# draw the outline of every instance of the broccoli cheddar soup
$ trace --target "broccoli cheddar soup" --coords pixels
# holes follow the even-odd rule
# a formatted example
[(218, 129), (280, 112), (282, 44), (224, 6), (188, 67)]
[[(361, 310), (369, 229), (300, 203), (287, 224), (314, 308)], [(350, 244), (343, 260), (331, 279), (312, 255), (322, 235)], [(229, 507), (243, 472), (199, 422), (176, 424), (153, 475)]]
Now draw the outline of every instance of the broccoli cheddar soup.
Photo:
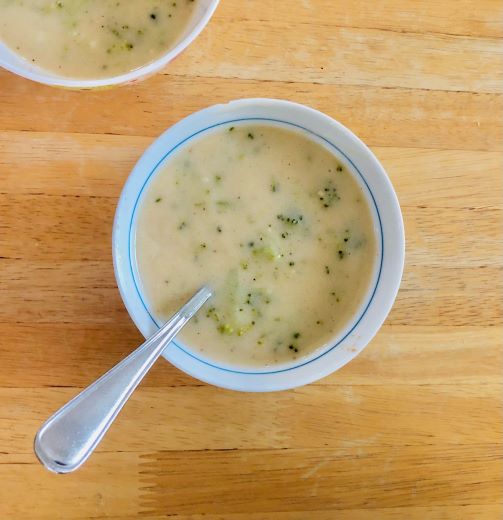
[(372, 217), (362, 189), (346, 166), (324, 147), (302, 134), (276, 126), (256, 125), (229, 125), (191, 140), (167, 159), (153, 177), (142, 198), (136, 223), (136, 259), (142, 287), (152, 313), (160, 319), (166, 319), (204, 283), (214, 288), (214, 296), (180, 334), (182, 341), (200, 356), (235, 366), (266, 366), (289, 362), (307, 355), (328, 342), (347, 325), (367, 296), (377, 254)]
[(193, 12), (196, 1), (191, 0), (0, 0), (0, 40), (29, 61), (48, 71), (68, 77), (94, 79), (126, 73), (154, 60), (166, 52), (184, 31)]

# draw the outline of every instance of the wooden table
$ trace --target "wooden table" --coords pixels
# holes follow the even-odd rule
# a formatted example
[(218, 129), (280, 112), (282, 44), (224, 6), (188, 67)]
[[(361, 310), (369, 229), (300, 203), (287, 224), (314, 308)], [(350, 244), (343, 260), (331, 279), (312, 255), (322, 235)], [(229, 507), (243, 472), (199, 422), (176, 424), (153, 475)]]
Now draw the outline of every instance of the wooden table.
[[(237, 520), (498, 520), (502, 513), (502, 351), (502, 118), (502, 10), (501, 0), (384, 0), (222, 1), (213, 20), (198, 40), (164, 72), (137, 85), (99, 92), (71, 92), (41, 86), (1, 71), (0, 80), (0, 519), (106, 519)], [(142, 340), (123, 307), (114, 280), (111, 258), (111, 225), (118, 196), (129, 171), (148, 144), (166, 128), (197, 109), (239, 97), (280, 97), (308, 104), (333, 116), (361, 136), (385, 165), (399, 195), (405, 221), (407, 244), (406, 266), (399, 298), (381, 331), (360, 357), (327, 379), (294, 391), (261, 395), (234, 393), (200, 383), (161, 360), (125, 409), (91, 460), (77, 473), (64, 476), (50, 474), (38, 464), (32, 452), (32, 439), (42, 420), (137, 345)]]

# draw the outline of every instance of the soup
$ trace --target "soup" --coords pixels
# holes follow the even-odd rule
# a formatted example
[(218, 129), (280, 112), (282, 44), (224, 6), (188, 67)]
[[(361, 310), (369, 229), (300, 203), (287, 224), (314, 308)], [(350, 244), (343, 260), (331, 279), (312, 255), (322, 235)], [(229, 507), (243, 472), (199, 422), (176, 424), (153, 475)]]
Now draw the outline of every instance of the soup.
[(331, 152), (302, 133), (268, 125), (229, 125), (191, 140), (166, 160), (153, 177), (142, 198), (136, 224), (136, 257), (142, 288), (153, 314), (163, 321), (201, 286), (206, 283), (214, 289), (214, 296), (180, 334), (181, 340), (194, 351), (209, 359), (235, 366), (267, 366), (289, 362), (307, 355), (328, 342), (347, 325), (366, 297), (374, 271), (376, 248), (373, 222), (366, 198), (352, 173)]
[(160, 1), (150, 0), (0, 0), (0, 40), (29, 61), (48, 71), (71, 78), (96, 79), (126, 73), (150, 62), (162, 55), (175, 43), (187, 26), (197, 3), (193, 0)]

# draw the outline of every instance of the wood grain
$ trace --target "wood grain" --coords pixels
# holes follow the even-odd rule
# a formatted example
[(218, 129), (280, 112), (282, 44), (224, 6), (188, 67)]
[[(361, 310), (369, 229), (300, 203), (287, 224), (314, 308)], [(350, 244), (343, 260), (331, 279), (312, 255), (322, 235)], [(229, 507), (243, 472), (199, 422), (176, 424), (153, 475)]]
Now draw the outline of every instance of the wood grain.
[[(143, 451), (147, 445), (152, 450), (167, 451), (293, 449), (322, 447), (335, 449), (350, 447), (421, 445), (470, 445), (500, 442), (502, 426), (494, 423), (493, 416), (498, 414), (501, 388), (498, 384), (474, 385), (382, 385), (364, 385), (312, 386), (292, 392), (280, 394), (246, 395), (218, 390), (206, 386), (192, 387), (189, 393), (185, 387), (144, 389), (135, 396), (97, 451), (114, 451), (119, 445), (121, 451), (134, 452)], [(0, 443), (10, 445), (15, 453), (31, 453), (31, 441), (42, 420), (77, 393), (76, 388), (28, 389), (10, 388), (0, 390), (0, 417), (14, 416), (12, 420), (4, 419), (5, 431), (0, 432)], [(240, 415), (228, 416), (228, 410), (242, 409)], [(383, 409), (383, 403), (394, 403), (393, 411)], [(462, 413), (467, 409), (473, 410), (468, 422)], [(159, 409), (163, 409), (163, 421), (159, 424)], [(201, 409), (201, 402), (205, 402), (205, 409)], [(214, 424), (223, 424), (219, 429)]]
[[(197, 504), (202, 512), (215, 513), (223, 507), (231, 513), (251, 509), (255, 512), (309, 510), (368, 508), (419, 505), (459, 505), (497, 500), (500, 492), (495, 488), (500, 476), (498, 445), (474, 446), (468, 451), (462, 446), (435, 448), (430, 446), (394, 448), (393, 452), (382, 448), (342, 448), (334, 450), (285, 450), (205, 452), (158, 452), (143, 456), (141, 480), (146, 489), (141, 501), (148, 513), (188, 512)], [(183, 481), (187, 484), (177, 493), (172, 492), (173, 487)], [(150, 470), (151, 464), (159, 466), (155, 472)], [(414, 475), (408, 471), (411, 465), (415, 468)]]
[[(385, 86), (390, 87), (492, 93), (502, 93), (501, 49), (498, 39), (434, 34), (393, 32), (379, 29), (343, 27), (319, 25), (307, 35), (302, 24), (263, 21), (259, 26), (255, 21), (242, 20), (238, 26), (215, 25), (214, 32), (203, 35), (201, 45), (194, 49), (190, 60), (177, 60), (172, 69), (173, 74), (231, 78), (238, 76), (247, 79), (293, 81), (300, 77), (306, 83)], [(206, 60), (207, 53), (218, 54), (222, 59), (216, 64)], [(298, 47), (298, 35), (303, 31), (302, 47)], [(267, 34), (267, 44), (261, 43), (265, 30)]]
[(344, 2), (321, 3), (312, 1), (291, 3), (275, 2), (260, 4), (260, 11), (251, 4), (240, 4), (233, 2), (223, 3), (216, 12), (216, 19), (221, 23), (234, 23), (244, 20), (266, 20), (272, 22), (279, 20), (284, 22), (310, 25), (317, 27), (321, 25), (335, 27), (372, 28), (398, 32), (427, 33), (473, 36), (499, 37), (503, 35), (503, 29), (495, 15), (503, 10), (501, 3), (496, 0), (489, 0), (475, 4), (469, 0), (444, 0), (440, 2), (418, 2), (414, 0), (404, 0), (400, 2), (380, 1), (371, 4), (365, 0), (353, 0), (350, 10)]
[[(225, 0), (199, 39), (163, 72), (139, 84), (103, 91), (78, 92), (44, 87), (0, 70), (0, 482), (0, 518), (8, 520), (100, 519), (249, 520), (499, 520), (503, 515), (502, 401), (503, 333), (503, 172), (502, 7), (500, 0), (376, 1), (311, 0), (279, 2)], [(131, 168), (154, 138), (181, 118), (204, 107), (239, 97), (286, 98), (313, 106), (346, 124), (372, 148), (391, 177), (402, 207), (407, 237), (406, 268), (396, 304), (377, 336), (357, 359), (322, 381), (294, 391), (259, 395), (234, 393), (207, 386), (160, 360), (88, 463), (75, 475), (49, 475), (32, 455), (33, 434), (47, 416), (142, 341), (124, 308), (115, 285), (111, 260), (111, 229), (117, 198)]]
[[(275, 79), (265, 83), (254, 79), (187, 77), (175, 76), (169, 67), (166, 73), (155, 76), (139, 84), (110, 91), (81, 93), (36, 86), (36, 97), (29, 95), (30, 84), (21, 79), (0, 71), (0, 81), (3, 87), (0, 96), (5, 110), (0, 111), (0, 126), (6, 130), (26, 131), (25, 138), (31, 141), (31, 133), (39, 131), (48, 132), (157, 136), (168, 127), (186, 115), (212, 104), (225, 102), (238, 97), (261, 97), (282, 98), (306, 104), (325, 112), (350, 128), (371, 146), (413, 147), (458, 150), (498, 150), (503, 133), (503, 124), (500, 114), (503, 104), (501, 94), (493, 94), (368, 86), (352, 86), (302, 83), (298, 81), (281, 82)], [(65, 107), (64, 118), (53, 117)], [(18, 92), (23, 96), (23, 104), (19, 103)], [(37, 119), (31, 116), (37, 112)]]

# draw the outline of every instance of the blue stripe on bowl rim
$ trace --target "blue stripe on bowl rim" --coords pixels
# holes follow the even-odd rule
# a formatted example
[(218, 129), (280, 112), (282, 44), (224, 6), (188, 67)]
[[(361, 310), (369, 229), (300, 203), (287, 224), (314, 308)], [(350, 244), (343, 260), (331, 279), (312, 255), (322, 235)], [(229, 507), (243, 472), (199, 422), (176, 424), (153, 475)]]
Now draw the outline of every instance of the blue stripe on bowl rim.
[(369, 192), (378, 218), (380, 233), (381, 253), (377, 278), (368, 303), (353, 326), (339, 341), (316, 357), (293, 366), (279, 370), (269, 371), (247, 371), (235, 370), (213, 364), (197, 356), (179, 345), (176, 341), (171, 341), (174, 345), (188, 356), (201, 363), (215, 369), (235, 374), (256, 376), (276, 374), (286, 372), (300, 368), (314, 362), (337, 348), (356, 328), (367, 312), (374, 298), (381, 277), (384, 254), (384, 243), (382, 223), (378, 207), (373, 194), (363, 175), (351, 159), (336, 145), (324, 137), (298, 124), (274, 118), (254, 117), (233, 119), (211, 125), (195, 132), (172, 147), (157, 163), (147, 176), (138, 194), (134, 204), (129, 225), (128, 240), (128, 260), (131, 274), (137, 294), (146, 312), (156, 327), (161, 325), (154, 318), (144, 300), (136, 278), (131, 255), (131, 245), (134, 220), (137, 208), (143, 192), (156, 170), (166, 159), (170, 155), (181, 146), (198, 135), (217, 127), (247, 121), (266, 121), (296, 128), (302, 130), (326, 143), (345, 158), (357, 172)]

